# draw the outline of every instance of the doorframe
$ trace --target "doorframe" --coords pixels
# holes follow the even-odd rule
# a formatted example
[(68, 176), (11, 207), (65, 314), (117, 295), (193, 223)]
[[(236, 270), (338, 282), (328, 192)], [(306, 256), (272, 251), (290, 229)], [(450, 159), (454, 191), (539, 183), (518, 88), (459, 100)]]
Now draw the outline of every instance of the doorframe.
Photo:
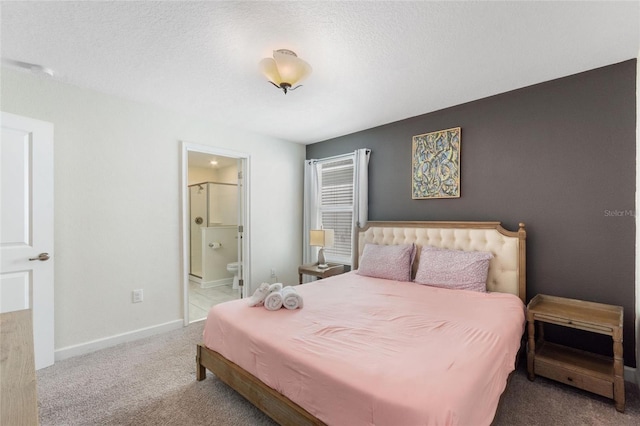
[[(53, 365), (56, 359), (55, 338), (55, 229), (54, 219), (55, 215), (54, 204), (54, 144), (55, 136), (53, 123), (31, 117), (0, 111), (1, 127), (24, 132), (26, 137), (24, 149), (29, 149), (31, 153), (26, 153), (28, 164), (25, 171), (30, 175), (25, 178), (29, 188), (23, 188), (30, 193), (25, 200), (28, 217), (25, 225), (30, 228), (28, 236), (24, 236), (25, 240), (17, 244), (8, 245), (4, 248), (19, 250), (19, 255), (4, 256), (0, 253), (2, 260), (2, 272), (22, 273), (29, 277), (25, 297), (29, 305), (22, 308), (32, 310), (33, 349), (36, 370)], [(44, 252), (51, 256), (46, 262), (28, 262), (33, 258)]]
[(244, 207), (240, 209), (240, 221), (238, 225), (243, 227), (243, 237), (241, 241), (242, 265), (239, 265), (239, 278), (243, 280), (245, 285), (241, 287), (242, 297), (246, 297), (246, 287), (250, 281), (250, 225), (250, 155), (246, 153), (189, 142), (180, 141), (180, 180), (181, 212), (180, 216), (181, 224), (181, 272), (183, 291), (183, 302), (184, 326), (189, 326), (189, 262), (190, 258), (189, 229), (189, 200), (188, 177), (188, 152), (196, 152), (239, 159), (240, 163), (238, 171), (242, 173), (242, 186), (240, 186), (240, 203)]

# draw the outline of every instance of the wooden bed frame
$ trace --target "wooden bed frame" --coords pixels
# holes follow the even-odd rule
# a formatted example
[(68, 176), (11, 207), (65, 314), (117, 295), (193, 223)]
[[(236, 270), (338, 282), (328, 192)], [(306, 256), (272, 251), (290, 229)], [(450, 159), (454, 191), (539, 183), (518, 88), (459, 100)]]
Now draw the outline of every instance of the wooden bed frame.
[[(494, 255), (489, 268), (488, 287), (490, 291), (508, 292), (517, 295), (526, 305), (526, 233), (524, 224), (520, 222), (518, 231), (509, 231), (503, 228), (499, 222), (370, 222), (363, 228), (359, 229), (357, 236), (358, 255), (354, 266), (355, 270), (365, 243), (390, 244), (401, 244), (413, 241), (418, 247), (425, 244), (451, 249), (461, 249), (475, 251), (491, 251)], [(205, 380), (207, 369), (282, 426), (317, 425), (325, 424), (290, 399), (265, 384), (259, 379), (218, 353), (206, 347), (202, 343), (197, 345), (196, 366), (196, 377), (198, 381)], [(506, 240), (512, 246), (506, 263), (500, 263), (505, 256), (499, 251), (505, 244)], [(417, 258), (414, 265), (418, 263)]]

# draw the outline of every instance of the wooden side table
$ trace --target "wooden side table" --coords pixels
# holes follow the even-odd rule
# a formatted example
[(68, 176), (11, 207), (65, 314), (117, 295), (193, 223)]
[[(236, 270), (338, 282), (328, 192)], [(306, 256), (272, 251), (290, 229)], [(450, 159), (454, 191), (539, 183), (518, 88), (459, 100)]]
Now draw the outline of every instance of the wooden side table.
[[(623, 337), (623, 307), (538, 294), (527, 305), (528, 339), (527, 365), (529, 379), (534, 380), (536, 374), (613, 399), (617, 410), (624, 413), (625, 397), (623, 371), (624, 366), (622, 341)], [(544, 341), (544, 322), (611, 336), (613, 343), (613, 358), (600, 355)], [(537, 340), (535, 338), (535, 321), (538, 321)]]
[(299, 284), (303, 284), (303, 275), (309, 275), (317, 277), (320, 279), (344, 273), (344, 265), (340, 264), (332, 264), (331, 262), (327, 268), (319, 268), (317, 263), (315, 264), (308, 264), (299, 266), (298, 270), (299, 276)]

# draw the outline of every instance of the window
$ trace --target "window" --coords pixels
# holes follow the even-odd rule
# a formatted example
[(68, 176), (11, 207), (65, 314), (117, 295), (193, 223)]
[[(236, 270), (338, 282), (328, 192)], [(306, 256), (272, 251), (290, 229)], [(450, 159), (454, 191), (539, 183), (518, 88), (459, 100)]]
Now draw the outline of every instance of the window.
[(305, 159), (304, 184), (303, 247), (303, 262), (308, 263), (317, 262), (317, 248), (310, 245), (309, 231), (321, 227), (334, 230), (334, 246), (324, 248), (325, 258), (332, 263), (352, 265), (352, 250), (356, 236), (354, 232), (357, 226), (363, 226), (367, 223), (368, 201), (368, 166), (370, 149), (362, 148), (350, 153), (322, 159)]
[(319, 210), (321, 223), (324, 229), (334, 229), (334, 247), (324, 249), (325, 256), (328, 261), (338, 263), (351, 264), (351, 260), (354, 204), (354, 157), (343, 158), (320, 163), (319, 177), (320, 189), (320, 203)]

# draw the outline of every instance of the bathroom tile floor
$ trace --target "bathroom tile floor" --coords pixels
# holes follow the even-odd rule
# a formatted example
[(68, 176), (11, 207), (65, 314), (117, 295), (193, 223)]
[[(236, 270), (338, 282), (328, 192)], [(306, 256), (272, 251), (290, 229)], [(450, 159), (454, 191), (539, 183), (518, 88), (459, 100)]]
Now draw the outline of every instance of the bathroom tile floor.
[(189, 322), (197, 321), (205, 318), (210, 307), (217, 304), (231, 300), (238, 299), (240, 296), (240, 291), (232, 289), (232, 284), (209, 288), (201, 288), (199, 284), (191, 281), (189, 283)]

